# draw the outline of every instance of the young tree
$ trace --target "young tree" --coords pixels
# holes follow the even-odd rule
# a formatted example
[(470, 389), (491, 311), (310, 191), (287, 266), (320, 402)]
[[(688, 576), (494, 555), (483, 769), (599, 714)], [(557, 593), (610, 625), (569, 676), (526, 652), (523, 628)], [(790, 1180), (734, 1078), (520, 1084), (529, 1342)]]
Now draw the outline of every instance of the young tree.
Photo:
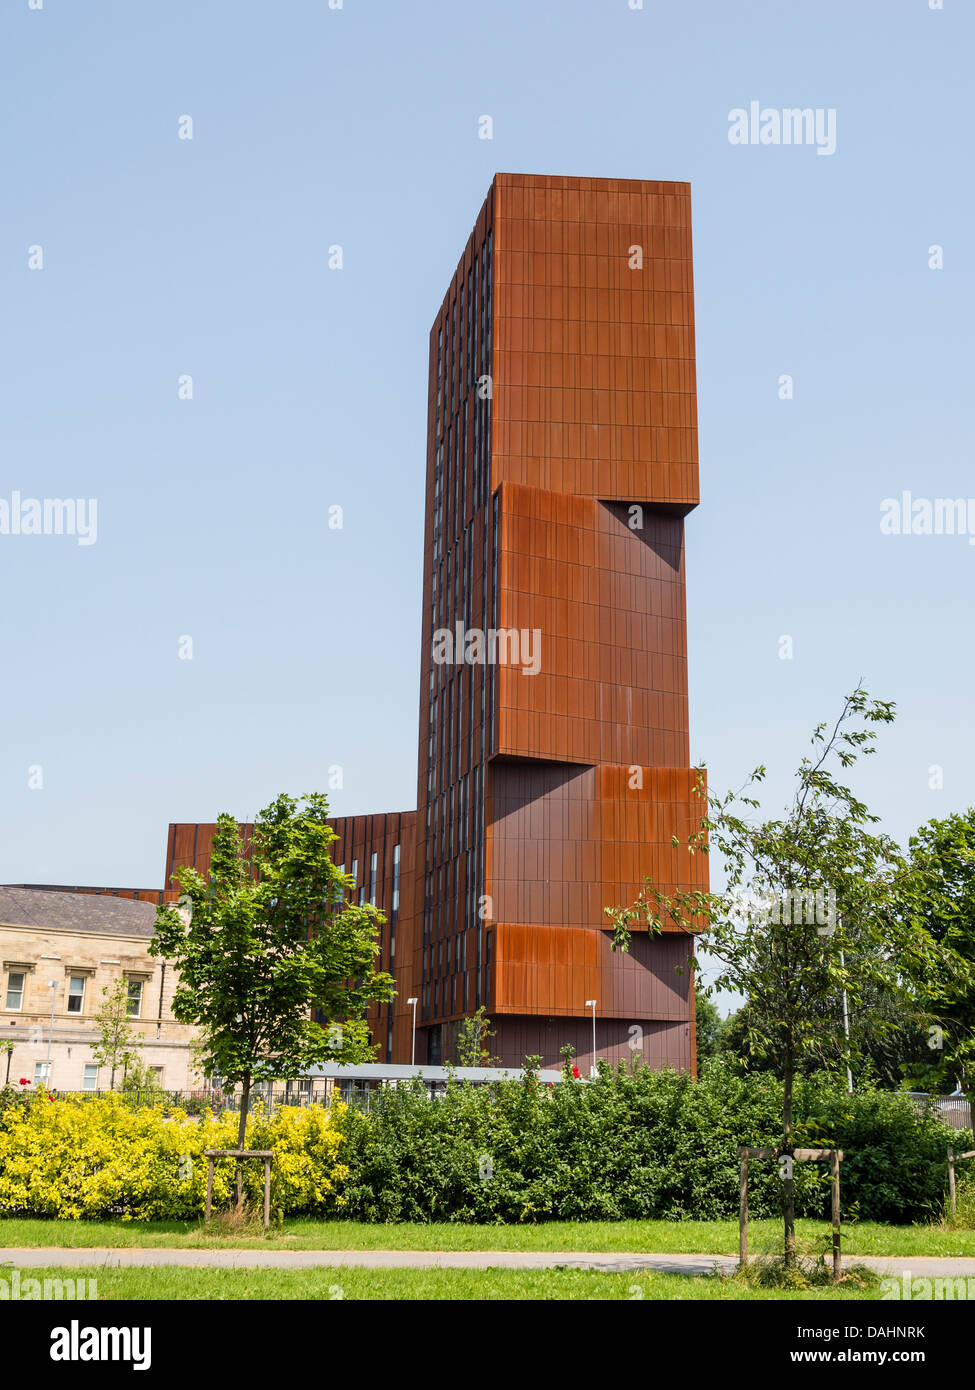
[[(745, 818), (761, 809), (748, 790), (766, 775), (759, 766), (741, 791), (708, 800), (701, 772), (697, 789), (705, 809), (687, 844), (691, 853), (717, 850), (724, 861), (725, 891), (664, 894), (648, 879), (642, 897), (629, 908), (606, 909), (614, 925), (614, 949), (628, 949), (631, 924), (642, 918), (653, 932), (674, 926), (695, 935), (708, 959), (692, 958), (697, 980), (704, 964), (718, 967), (706, 992), (728, 989), (746, 996), (741, 1020), (749, 1054), (768, 1059), (783, 1082), (781, 1154), (791, 1156), (796, 1146), (793, 1095), (795, 1075), (807, 1057), (851, 1061), (868, 1030), (862, 1007), (873, 990), (904, 1001), (918, 1018), (929, 1012), (939, 981), (959, 965), (956, 954), (937, 942), (899, 904), (917, 892), (918, 880), (892, 839), (871, 829), (878, 819), (835, 775), (854, 764), (859, 755), (873, 753), (874, 725), (894, 719), (894, 708), (858, 688), (846, 699), (835, 725), (819, 724), (813, 734), (814, 757), (803, 757), (796, 773), (793, 799), (783, 818), (754, 822)], [(791, 1164), (783, 1168), (784, 1263), (787, 1270), (795, 1266), (795, 1203)], [(861, 1028), (844, 1041), (843, 996), (850, 1010), (861, 1014)], [(888, 1016), (874, 1020), (880, 1034), (894, 1025)]]
[[(391, 976), (375, 971), (378, 929), (383, 919), (374, 907), (349, 905), (344, 898), (352, 880), (334, 865), (330, 848), (337, 837), (329, 825), (326, 796), (316, 793), (300, 800), (281, 794), (255, 820), (250, 859), (245, 859), (238, 825), (230, 814), (220, 815), (212, 844), (209, 879), (190, 867), (173, 875), (182, 890), (181, 904), (159, 907), (151, 952), (172, 961), (180, 976), (172, 1007), (177, 1020), (200, 1027), (201, 1054), (207, 1073), (243, 1085), (237, 1147), (243, 1147), (252, 1082), (294, 1076), (309, 1066), (331, 1061), (350, 1063), (371, 1060), (375, 1052), (364, 1016), (369, 1003), (389, 1000), (394, 992)], [(237, 1203), (241, 1204), (242, 1172), (237, 1163)]]
[(99, 1067), (110, 1067), (110, 1089), (114, 1089), (116, 1073), (120, 1068), (124, 1074), (131, 1066), (138, 1063), (143, 1041), (130, 1022), (128, 983), (122, 979), (101, 990), (106, 1000), (95, 1013), (94, 1020), (99, 1039), (92, 1047), (92, 1056)]
[(495, 1030), (490, 1027), (491, 1021), (487, 1016), (485, 1006), (481, 1005), (472, 1016), (464, 1018), (458, 1026), (456, 1049), (458, 1065), (466, 1067), (489, 1067), (492, 1061), (490, 1050), (487, 1046), (489, 1039), (495, 1035)]
[(137, 1057), (125, 1067), (121, 1088), (122, 1092), (139, 1093), (145, 1098), (149, 1097), (148, 1103), (154, 1103), (154, 1099), (163, 1097), (165, 1093), (160, 1085), (156, 1072), (147, 1064)]

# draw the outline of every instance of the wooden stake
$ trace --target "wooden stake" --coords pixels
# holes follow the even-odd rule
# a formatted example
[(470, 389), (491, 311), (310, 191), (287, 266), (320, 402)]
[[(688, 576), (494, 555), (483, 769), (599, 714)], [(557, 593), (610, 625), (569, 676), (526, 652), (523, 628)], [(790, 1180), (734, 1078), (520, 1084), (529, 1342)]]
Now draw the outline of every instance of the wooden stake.
[(975, 1158), (975, 1150), (965, 1152), (955, 1156), (953, 1149), (948, 1148), (948, 1181), (950, 1208), (953, 1221), (955, 1219), (957, 1210), (956, 1177), (956, 1162)]
[(842, 1266), (840, 1224), (840, 1152), (834, 1148), (830, 1153), (833, 1241), (833, 1277), (835, 1283), (841, 1279)]
[(953, 1150), (950, 1146), (948, 1149), (948, 1184), (950, 1211), (952, 1220), (955, 1221), (957, 1208), (955, 1170), (955, 1160)]
[(219, 1157), (234, 1157), (239, 1163), (246, 1158), (261, 1158), (264, 1164), (264, 1225), (268, 1228), (270, 1220), (270, 1173), (273, 1151), (265, 1151), (237, 1149), (233, 1150), (209, 1150), (204, 1152), (208, 1162), (208, 1174), (206, 1208), (206, 1221), (210, 1219), (214, 1165), (214, 1160)]

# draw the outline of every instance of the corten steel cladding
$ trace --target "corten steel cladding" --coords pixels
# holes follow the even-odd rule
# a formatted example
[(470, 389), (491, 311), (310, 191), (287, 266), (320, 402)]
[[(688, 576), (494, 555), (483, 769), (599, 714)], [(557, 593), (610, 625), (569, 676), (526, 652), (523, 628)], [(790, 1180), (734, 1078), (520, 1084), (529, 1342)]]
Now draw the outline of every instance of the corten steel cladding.
[[(490, 1050), (508, 1064), (536, 1052), (550, 1065), (569, 1041), (585, 1065), (592, 1060), (592, 1028), (586, 1000), (597, 999), (596, 1053), (613, 1061), (639, 1050), (653, 1065), (693, 1066), (693, 985), (674, 968), (688, 956), (687, 938), (638, 936), (629, 955), (613, 954), (603, 907), (631, 902), (649, 874), (662, 889), (706, 887), (706, 863), (672, 846), (700, 820), (688, 747), (683, 517), (698, 501), (696, 416), (689, 186), (685, 184), (501, 175), (495, 179), (431, 332), (418, 792), (413, 914), (403, 934), (401, 998), (417, 995), (429, 1061), (452, 1054), (452, 1025), (483, 1003), (497, 1026)], [(523, 643), (519, 661), (436, 662), (432, 647), (438, 631), (537, 634), (527, 668)], [(396, 1061), (409, 1057), (408, 1010), (394, 1040)]]

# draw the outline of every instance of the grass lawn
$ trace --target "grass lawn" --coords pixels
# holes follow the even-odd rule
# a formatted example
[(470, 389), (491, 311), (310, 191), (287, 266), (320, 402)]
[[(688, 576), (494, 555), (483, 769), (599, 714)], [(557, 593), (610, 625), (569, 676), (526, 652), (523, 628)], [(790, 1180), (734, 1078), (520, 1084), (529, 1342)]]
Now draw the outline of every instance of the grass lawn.
[(52, 1279), (83, 1278), (96, 1279), (98, 1301), (123, 1300), (400, 1300), (578, 1300), (631, 1301), (647, 1300), (794, 1301), (860, 1301), (878, 1298), (878, 1291), (841, 1286), (789, 1292), (749, 1289), (728, 1280), (652, 1273), (610, 1274), (562, 1269), (532, 1271), (494, 1270), (380, 1269), (323, 1268), (312, 1270), (227, 1270), (165, 1267), (114, 1270), (105, 1267), (24, 1269), (20, 1278)]
[[(736, 1221), (690, 1221), (554, 1222), (531, 1226), (498, 1226), (459, 1224), (402, 1224), (378, 1225), (336, 1221), (288, 1220), (265, 1237), (260, 1231), (229, 1235), (207, 1232), (199, 1222), (128, 1223), (119, 1221), (93, 1222), (0, 1218), (0, 1247), (59, 1246), (73, 1248), (107, 1247), (234, 1248), (333, 1250), (526, 1251), (738, 1254), (738, 1226)], [(932, 1226), (888, 1226), (864, 1222), (844, 1228), (844, 1255), (912, 1256), (975, 1256), (975, 1230), (949, 1230)], [(749, 1246), (753, 1254), (781, 1251), (782, 1225), (777, 1219), (749, 1223)], [(817, 1255), (828, 1248), (829, 1228), (825, 1222), (805, 1219), (796, 1223), (801, 1251)]]

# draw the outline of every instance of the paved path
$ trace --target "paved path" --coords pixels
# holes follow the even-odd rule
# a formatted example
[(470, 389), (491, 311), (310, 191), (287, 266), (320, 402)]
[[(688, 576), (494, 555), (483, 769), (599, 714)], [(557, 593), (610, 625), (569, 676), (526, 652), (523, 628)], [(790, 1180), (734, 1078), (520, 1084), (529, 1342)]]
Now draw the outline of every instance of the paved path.
[[(0, 1248), (0, 1273), (4, 1264), (22, 1268), (46, 1266), (76, 1267), (81, 1266), (117, 1267), (178, 1266), (229, 1268), (307, 1268), (353, 1266), (369, 1268), (411, 1268), (415, 1267), (541, 1269), (559, 1266), (610, 1273), (629, 1273), (648, 1271), (694, 1275), (736, 1268), (737, 1256), (688, 1254), (477, 1251), (361, 1251), (156, 1248), (97, 1248), (32, 1247), (28, 1248)], [(895, 1275), (907, 1271), (919, 1276), (975, 1276), (975, 1257), (864, 1257), (850, 1255), (845, 1260)]]

